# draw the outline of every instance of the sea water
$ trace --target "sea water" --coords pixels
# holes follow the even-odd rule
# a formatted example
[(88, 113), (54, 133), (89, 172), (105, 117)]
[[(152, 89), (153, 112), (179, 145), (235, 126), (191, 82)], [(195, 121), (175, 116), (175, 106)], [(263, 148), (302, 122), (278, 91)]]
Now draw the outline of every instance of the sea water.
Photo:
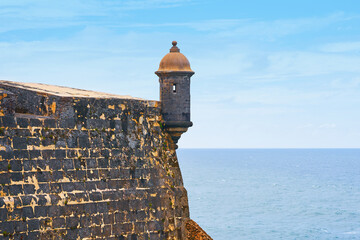
[(197, 222), (214, 240), (245, 239), (360, 239), (360, 149), (236, 149), (232, 150), (214, 149), (178, 149), (178, 157), (185, 186), (188, 192), (191, 218)]

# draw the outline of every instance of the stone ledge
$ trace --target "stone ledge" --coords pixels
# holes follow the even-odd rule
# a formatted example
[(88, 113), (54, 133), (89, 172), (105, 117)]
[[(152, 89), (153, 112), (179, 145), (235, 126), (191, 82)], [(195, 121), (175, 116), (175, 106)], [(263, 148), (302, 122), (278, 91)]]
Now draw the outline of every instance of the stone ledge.
[(60, 86), (36, 83), (26, 83), (16, 82), (10, 81), (0, 80), (0, 86), (4, 86), (13, 87), (26, 90), (33, 91), (38, 93), (42, 93), (56, 96), (65, 97), (91, 98), (108, 98), (123, 99), (127, 99), (146, 100), (144, 99), (138, 98), (127, 95), (119, 95), (93, 91), (73, 88)]

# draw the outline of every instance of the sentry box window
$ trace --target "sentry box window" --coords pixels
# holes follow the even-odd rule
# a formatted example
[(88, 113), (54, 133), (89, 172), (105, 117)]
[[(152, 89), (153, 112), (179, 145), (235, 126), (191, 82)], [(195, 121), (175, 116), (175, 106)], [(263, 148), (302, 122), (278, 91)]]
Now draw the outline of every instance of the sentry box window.
[(176, 84), (173, 84), (172, 89), (173, 93), (176, 93)]

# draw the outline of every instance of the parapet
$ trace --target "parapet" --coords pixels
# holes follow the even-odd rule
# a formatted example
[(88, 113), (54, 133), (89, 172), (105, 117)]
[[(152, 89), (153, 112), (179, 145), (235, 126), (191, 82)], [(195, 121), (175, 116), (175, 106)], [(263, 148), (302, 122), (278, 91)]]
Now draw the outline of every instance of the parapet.
[[(121, 103), (128, 103), (144, 105), (144, 107), (157, 107), (159, 102), (136, 98), (129, 96), (125, 96), (105, 93), (79, 89), (44, 84), (34, 83), (21, 83), (6, 81), (0, 81), (0, 89), (7, 96), (3, 98), (3, 108), (9, 109), (8, 112), (39, 115), (44, 116), (61, 117), (74, 118), (75, 114), (68, 108), (73, 108), (80, 104), (79, 108), (82, 107), (81, 103), (87, 102), (90, 104), (84, 108), (89, 110), (93, 107), (91, 103), (96, 102), (102, 102), (98, 109), (91, 109), (96, 112), (103, 111), (105, 115), (107, 108), (109, 113), (116, 108), (122, 108)], [(6, 102), (7, 99), (12, 99), (13, 105)], [(96, 116), (88, 116), (92, 118)]]

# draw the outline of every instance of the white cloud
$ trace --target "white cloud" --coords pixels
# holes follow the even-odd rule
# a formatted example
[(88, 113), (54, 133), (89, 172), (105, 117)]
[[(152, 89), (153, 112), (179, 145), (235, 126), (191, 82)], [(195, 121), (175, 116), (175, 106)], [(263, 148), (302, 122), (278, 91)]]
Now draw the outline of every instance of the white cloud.
[(328, 129), (336, 128), (336, 124), (334, 123), (327, 123), (320, 125), (319, 128), (323, 128)]
[(200, 32), (208, 32), (212, 38), (230, 38), (238, 40), (238, 38), (245, 39), (249, 39), (264, 41), (274, 41), (279, 38), (290, 35), (300, 34), (306, 32), (316, 31), (332, 25), (344, 23), (355, 20), (360, 18), (360, 16), (356, 15), (349, 16), (341, 12), (321, 17), (314, 17), (291, 19), (283, 19), (264, 21), (257, 19), (246, 18), (232, 19), (213, 19), (185, 22), (145, 23), (116, 24), (112, 27), (133, 28), (152, 28), (185, 27)]
[(351, 76), (347, 76), (347, 74), (343, 74), (343, 76), (336, 77), (330, 81), (330, 87), (335, 89), (339, 89), (343, 91), (346, 90), (351, 90), (353, 91), (360, 88), (360, 77), (349, 75)]
[(360, 50), (360, 41), (355, 41), (357, 42), (342, 42), (325, 44), (324, 46), (320, 47), (320, 51), (321, 50), (325, 52), (336, 53), (350, 52), (348, 53), (358, 53)]
[(99, 1), (91, 0), (86, 1), (76, 0), (49, 1), (45, 0), (29, 1), (30, 0), (14, 1), (9, 1), (5, 0), (0, 2), (0, 9), (1, 17), (4, 18), (18, 19), (31, 20), (35, 21), (43, 18), (51, 19), (68, 18), (84, 16), (100, 16), (105, 15), (104, 9), (104, 4), (99, 3)]
[[(124, 24), (118, 20), (127, 15), (132, 11), (145, 9), (174, 8), (185, 5), (194, 4), (198, 0), (123, 0), (119, 1), (115, 0), (106, 0), (102, 1), (92, 0), (69, 0), (55, 1), (39, 0), (35, 1), (25, 0), (14, 1), (4, 0), (0, 2), (0, 32), (29, 29), (38, 29), (55, 28), (75, 26), (85, 26), (90, 24), (99, 26), (118, 27), (123, 27), (128, 28), (130, 24)], [(136, 25), (131, 26), (135, 27)]]
[(255, 104), (270, 105), (293, 106), (300, 106), (312, 103), (317, 103), (321, 102), (328, 101), (327, 99), (334, 95), (335, 92), (324, 90), (320, 91), (316, 90), (309, 91), (309, 89), (303, 90), (287, 89), (283, 87), (274, 88), (273, 86), (268, 88), (259, 88), (248, 90), (236, 91), (235, 99), (235, 103), (240, 104)]
[[(88, 28), (70, 38), (63, 40), (51, 40), (24, 42), (4, 43), (0, 43), (0, 50), (1, 54), (0, 63), (0, 78), (14, 81), (37, 82), (81, 88), (85, 86), (88, 89), (113, 93), (129, 95), (151, 99), (158, 99), (158, 83), (157, 78), (154, 72), (158, 66), (160, 59), (157, 59), (157, 55), (146, 54), (147, 50), (139, 47), (145, 38), (152, 42), (151, 37), (132, 33), (121, 35), (117, 35), (112, 32), (102, 28)], [(161, 51), (153, 50), (159, 54), (161, 58)]]
[(193, 0), (126, 0), (128, 1), (124, 1), (123, 5), (120, 8), (123, 10), (129, 10), (144, 9), (163, 8), (170, 8), (182, 6), (182, 5), (191, 3), (196, 2)]
[(306, 123), (308, 124), (304, 124), (297, 127), (300, 129), (304, 129), (313, 128), (314, 126), (314, 125), (310, 123)]
[(226, 37), (242, 36), (249, 37), (260, 37), (264, 40), (269, 40), (273, 41), (277, 38), (289, 35), (297, 34), (305, 32), (314, 31), (318, 30), (327, 26), (337, 23), (345, 22), (350, 21), (354, 19), (358, 19), (360, 16), (356, 15), (350, 16), (346, 15), (340, 12), (338, 13), (322, 17), (299, 18), (295, 19), (283, 19), (268, 21), (259, 21), (255, 19), (242, 21), (239, 21), (237, 26), (232, 29), (219, 33), (221, 36)]
[(329, 74), (337, 72), (351, 72), (360, 73), (359, 64), (360, 66), (360, 56), (352, 56), (337, 54), (339, 55), (321, 53), (309, 52), (279, 52), (270, 55), (269, 58), (270, 63), (269, 67), (267, 71), (281, 75), (300, 76), (312, 76), (324, 74)]

